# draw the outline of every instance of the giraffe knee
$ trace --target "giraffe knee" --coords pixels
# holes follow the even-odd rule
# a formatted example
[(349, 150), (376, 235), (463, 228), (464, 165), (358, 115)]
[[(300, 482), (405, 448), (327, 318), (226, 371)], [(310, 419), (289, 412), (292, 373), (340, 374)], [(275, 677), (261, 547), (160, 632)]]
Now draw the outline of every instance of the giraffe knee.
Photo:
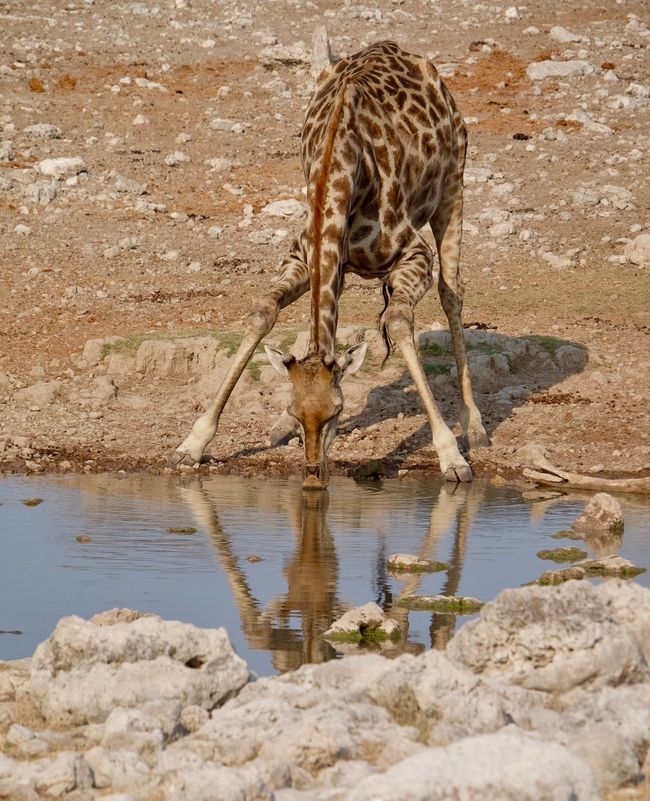
[(399, 342), (411, 338), (413, 329), (414, 316), (412, 309), (405, 307), (392, 307), (389, 305), (386, 315), (386, 329), (390, 339), (394, 342)]
[(269, 333), (276, 321), (278, 311), (276, 306), (271, 307), (270, 305), (261, 303), (255, 306), (248, 315), (246, 319), (245, 326), (247, 332), (254, 334), (260, 338)]

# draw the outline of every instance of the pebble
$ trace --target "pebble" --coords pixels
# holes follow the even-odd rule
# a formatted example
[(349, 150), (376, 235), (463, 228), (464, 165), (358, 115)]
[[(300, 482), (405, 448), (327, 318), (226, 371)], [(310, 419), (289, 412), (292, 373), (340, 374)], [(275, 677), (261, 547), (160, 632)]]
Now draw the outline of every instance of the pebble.
[(190, 156), (181, 151), (175, 151), (165, 157), (164, 161), (167, 166), (173, 167), (177, 166), (181, 164), (189, 163), (191, 160)]

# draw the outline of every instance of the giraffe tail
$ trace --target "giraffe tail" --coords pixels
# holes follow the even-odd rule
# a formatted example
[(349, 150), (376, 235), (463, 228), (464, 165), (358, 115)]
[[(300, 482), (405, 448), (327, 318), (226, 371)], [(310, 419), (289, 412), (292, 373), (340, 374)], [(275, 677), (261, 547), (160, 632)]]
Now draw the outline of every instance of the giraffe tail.
[(382, 285), (382, 294), (384, 302), (384, 306), (378, 318), (378, 328), (385, 346), (386, 352), (381, 365), (382, 368), (389, 357), (394, 350), (395, 345), (388, 332), (386, 321), (386, 313), (393, 290), (385, 281)]

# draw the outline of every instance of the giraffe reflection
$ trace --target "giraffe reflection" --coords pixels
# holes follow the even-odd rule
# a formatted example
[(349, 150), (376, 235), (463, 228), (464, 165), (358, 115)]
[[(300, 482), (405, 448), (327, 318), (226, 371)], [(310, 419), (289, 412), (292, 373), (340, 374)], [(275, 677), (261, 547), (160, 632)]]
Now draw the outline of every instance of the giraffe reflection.
[[(285, 509), (296, 540), (293, 552), (284, 570), (286, 592), (270, 601), (264, 608), (256, 598), (247, 576), (260, 568), (249, 568), (244, 557), (235, 554), (231, 537), (222, 523), (218, 511), (219, 499), (211, 491), (210, 482), (198, 481), (179, 490), (195, 518), (211, 539), (221, 567), (228, 582), (241, 620), (242, 630), (251, 649), (270, 651), (274, 667), (280, 671), (292, 670), (305, 663), (323, 662), (336, 657), (336, 650), (320, 636), (351, 605), (338, 599), (339, 567), (334, 538), (327, 520), (328, 506), (332, 503), (336, 515), (345, 508), (346, 516), (366, 521), (374, 508), (367, 491), (360, 490), (333, 495), (290, 489), (279, 498), (277, 494), (269, 496), (274, 510)], [(427, 558), (445, 559), (449, 564), (443, 590), (444, 594), (454, 595), (458, 590), (469, 529), (484, 492), (478, 484), (456, 485), (443, 484), (432, 504), (430, 522), (417, 555)], [(409, 614), (425, 614), (421, 612), (410, 612), (398, 603), (402, 597), (416, 592), (423, 579), (423, 574), (400, 576), (403, 586), (396, 598), (387, 573), (381, 526), (377, 525), (379, 551), (374, 560), (374, 585), (378, 590), (378, 601), (386, 613), (399, 621), (403, 634), (402, 640), (389, 654), (423, 651), (423, 644), (410, 641), (408, 634)], [(432, 647), (443, 647), (454, 632), (456, 615), (434, 613), (430, 627)], [(438, 553), (441, 539), (449, 532), (454, 533), (450, 558)], [(376, 522), (385, 520), (386, 504), (377, 504)], [(291, 621), (299, 621), (299, 630), (291, 627)]]
[[(485, 488), (477, 484), (461, 484), (454, 486), (447, 484), (442, 486), (439, 493), (432, 506), (429, 528), (416, 555), (425, 559), (435, 558), (446, 561), (449, 566), (446, 572), (446, 579), (439, 594), (454, 596), (458, 593), (470, 527), (485, 493)], [(430, 643), (433, 648), (444, 649), (455, 630), (457, 619), (455, 614), (433, 612), (430, 628)], [(423, 577), (421, 572), (404, 576), (402, 588), (390, 615), (399, 621), (403, 631), (407, 632), (408, 622), (408, 611), (399, 605), (400, 599), (417, 593)], [(441, 540), (449, 531), (453, 531), (453, 543), (451, 553), (448, 558), (439, 553), (439, 545)], [(411, 612), (411, 614), (424, 614), (421, 612)]]

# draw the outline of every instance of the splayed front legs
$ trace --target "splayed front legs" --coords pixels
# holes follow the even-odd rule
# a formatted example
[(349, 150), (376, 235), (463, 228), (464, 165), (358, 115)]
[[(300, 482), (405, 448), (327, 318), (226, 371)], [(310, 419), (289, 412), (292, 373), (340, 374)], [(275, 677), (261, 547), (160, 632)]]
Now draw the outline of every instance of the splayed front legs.
[(236, 384), (262, 338), (270, 332), (275, 323), (280, 310), (294, 301), (305, 293), (309, 287), (309, 274), (304, 260), (296, 253), (298, 242), (293, 252), (287, 259), (281, 279), (255, 306), (246, 320), (246, 333), (230, 367), (214, 399), (204, 414), (197, 419), (189, 435), (176, 450), (170, 459), (172, 465), (185, 464), (194, 464), (200, 462), (205, 449), (215, 435), (221, 413)]

